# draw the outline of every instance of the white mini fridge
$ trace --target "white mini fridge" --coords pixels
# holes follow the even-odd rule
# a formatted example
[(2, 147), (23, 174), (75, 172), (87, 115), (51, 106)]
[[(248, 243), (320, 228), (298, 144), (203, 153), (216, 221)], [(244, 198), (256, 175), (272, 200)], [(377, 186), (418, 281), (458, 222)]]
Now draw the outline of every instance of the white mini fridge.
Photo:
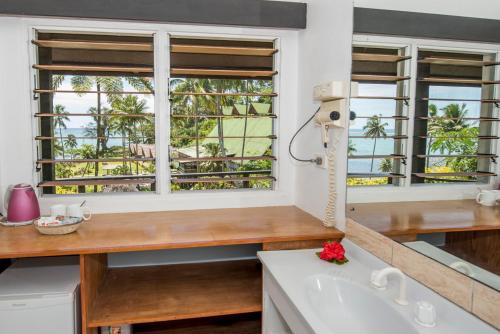
[(78, 258), (72, 257), (56, 257), (52, 258), (22, 259), (17, 261), (0, 275), (0, 334), (80, 334), (79, 282), (80, 280), (79, 273)]

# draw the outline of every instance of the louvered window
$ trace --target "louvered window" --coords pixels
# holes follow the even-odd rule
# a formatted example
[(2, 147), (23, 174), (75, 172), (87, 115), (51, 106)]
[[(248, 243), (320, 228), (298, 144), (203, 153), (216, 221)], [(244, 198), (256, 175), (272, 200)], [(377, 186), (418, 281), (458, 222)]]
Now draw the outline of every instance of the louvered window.
[(171, 139), (170, 148), (171, 178), (171, 191), (190, 190), (255, 188), (260, 189), (272, 189), (275, 181), (273, 165), (276, 158), (274, 152), (276, 111), (272, 102), (277, 95), (274, 89), (273, 79), (277, 73), (274, 67), (274, 58), (277, 51), (273, 41), (258, 41), (219, 39), (196, 39), (170, 36), (170, 78), (169, 82)]
[(499, 113), (499, 100), (495, 98), (495, 89), (500, 83), (495, 77), (495, 70), (500, 63), (496, 61), (494, 53), (463, 53), (419, 49), (417, 69), (418, 74), (415, 106), (413, 159), (412, 168), (412, 183), (489, 182), (491, 176), (495, 176), (495, 144), (498, 140), (495, 129), (498, 129)]
[(155, 132), (153, 60), (153, 37), (94, 34), (80, 34), (38, 31), (33, 42), (37, 52), (37, 62), (32, 66), (36, 69), (34, 97), (38, 102), (37, 123), (37, 166), (40, 181), (38, 185), (47, 194), (69, 194), (95, 192), (126, 192), (151, 191), (155, 189)]
[(349, 131), (348, 168), (348, 185), (354, 186), (381, 185), (398, 185), (405, 176), (406, 154), (409, 96), (409, 63), (408, 49), (404, 47), (383, 48), (364, 46), (353, 46), (352, 81), (359, 83), (359, 95), (351, 98), (351, 110), (356, 113), (356, 120), (351, 122)]

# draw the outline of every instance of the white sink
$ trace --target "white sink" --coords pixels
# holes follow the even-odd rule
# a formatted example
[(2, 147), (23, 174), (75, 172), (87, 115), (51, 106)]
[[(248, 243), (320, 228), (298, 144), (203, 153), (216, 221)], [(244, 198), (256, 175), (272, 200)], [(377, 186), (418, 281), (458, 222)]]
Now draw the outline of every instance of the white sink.
[[(387, 268), (387, 264), (348, 240), (343, 241), (349, 262), (340, 266), (320, 260), (315, 254), (316, 250), (272, 251), (257, 253), (264, 267), (264, 285), (263, 334), (373, 334), (377, 333), (392, 334), (466, 334), (474, 333), (489, 334), (498, 334), (497, 330), (409, 277), (406, 277), (408, 305), (404, 306), (396, 303), (394, 299), (399, 296), (399, 282), (390, 276), (386, 290), (381, 291), (372, 287), (370, 281), (372, 271)], [(415, 321), (415, 306), (423, 300), (434, 306), (436, 314), (436, 326), (431, 328), (422, 326)]]
[(412, 323), (407, 320), (393, 308), (396, 307), (404, 307), (393, 302), (389, 302), (377, 296), (374, 292), (374, 290), (351, 281), (325, 274), (320, 274), (311, 276), (306, 279), (306, 289), (309, 302), (311, 306), (319, 318), (330, 328), (335, 328), (339, 333), (350, 334), (367, 334), (372, 333), (375, 327), (379, 333), (394, 333), (419, 334), (414, 328)]

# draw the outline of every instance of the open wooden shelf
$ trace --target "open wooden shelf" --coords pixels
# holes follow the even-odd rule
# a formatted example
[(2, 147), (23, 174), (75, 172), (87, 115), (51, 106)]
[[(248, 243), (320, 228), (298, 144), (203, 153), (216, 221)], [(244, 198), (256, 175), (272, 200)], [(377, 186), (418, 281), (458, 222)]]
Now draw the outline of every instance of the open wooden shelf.
[(406, 80), (408, 80), (412, 77), (408, 76), (398, 76), (384, 75), (362, 74), (352, 74), (352, 81), (370, 81), (391, 82), (396, 82)]
[(194, 45), (172, 44), (170, 47), (172, 53), (183, 53), (206, 54), (225, 55), (248, 56), (265, 56), (263, 57), (271, 56), (279, 50), (272, 48), (241, 47), (229, 46), (221, 46), (199, 45)]
[[(482, 140), (491, 140), (500, 139), (500, 137), (496, 136), (463, 136), (465, 137), (460, 137), (460, 139), (466, 138)], [(418, 136), (419, 138), (424, 139), (457, 139), (457, 137), (443, 136)]]
[(215, 69), (193, 68), (171, 68), (170, 71), (171, 75), (175, 75), (182, 76), (182, 75), (216, 77), (222, 76), (223, 77), (271, 77), (277, 74), (277, 71), (263, 70), (243, 70)]
[(118, 268), (110, 268), (105, 273), (95, 299), (90, 307), (87, 323), (89, 327), (96, 327), (109, 325), (132, 324), (207, 317), (258, 312), (262, 311), (261, 288), (261, 269), (257, 260), (245, 260), (214, 263), (204, 263), (161, 266)]
[(499, 118), (491, 117), (464, 117), (460, 118), (454, 117), (450, 117), (430, 116), (423, 116), (421, 117), (417, 117), (418, 120), (454, 120), (477, 121), (491, 122), (500, 121), (500, 119)]
[(500, 65), (500, 62), (491, 61), (487, 61), (467, 59), (450, 58), (436, 57), (428, 57), (418, 60), (419, 63), (443, 65), (464, 66), (479, 67), (496, 65)]
[(249, 313), (247, 314), (233, 315), (227, 316), (204, 318), (196, 319), (180, 320), (165, 322), (133, 325), (133, 334), (236, 334), (261, 334), (262, 330), (261, 313)]
[(381, 62), (397, 62), (406, 60), (411, 59), (411, 56), (404, 56), (396, 55), (382, 54), (360, 53), (353, 53), (352, 56), (352, 60), (355, 61), (360, 61)]
[(128, 51), (143, 51), (148, 52), (153, 51), (153, 43), (130, 42), (110, 41), (94, 41), (72, 40), (33, 40), (32, 43), (40, 47), (54, 48), (73, 49), (101, 50)]
[(52, 94), (59, 93), (82, 94), (105, 94), (109, 95), (113, 94), (126, 95), (141, 95), (154, 94), (154, 91), (108, 91), (86, 90), (69, 90), (49, 89), (34, 89), (33, 92), (39, 94)]

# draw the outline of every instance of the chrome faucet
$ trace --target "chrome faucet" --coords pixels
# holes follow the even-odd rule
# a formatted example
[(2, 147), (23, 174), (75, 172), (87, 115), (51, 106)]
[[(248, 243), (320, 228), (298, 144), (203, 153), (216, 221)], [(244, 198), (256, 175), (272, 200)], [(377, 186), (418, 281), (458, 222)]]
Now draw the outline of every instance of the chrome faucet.
[(395, 300), (395, 302), (401, 305), (408, 305), (408, 301), (406, 297), (407, 288), (406, 285), (406, 276), (402, 272), (402, 271), (397, 268), (392, 267), (388, 267), (381, 270), (373, 271), (371, 275), (371, 283), (374, 288), (381, 290), (385, 290), (387, 286), (387, 277), (391, 275), (395, 276), (400, 278), (400, 283), (399, 296)]

